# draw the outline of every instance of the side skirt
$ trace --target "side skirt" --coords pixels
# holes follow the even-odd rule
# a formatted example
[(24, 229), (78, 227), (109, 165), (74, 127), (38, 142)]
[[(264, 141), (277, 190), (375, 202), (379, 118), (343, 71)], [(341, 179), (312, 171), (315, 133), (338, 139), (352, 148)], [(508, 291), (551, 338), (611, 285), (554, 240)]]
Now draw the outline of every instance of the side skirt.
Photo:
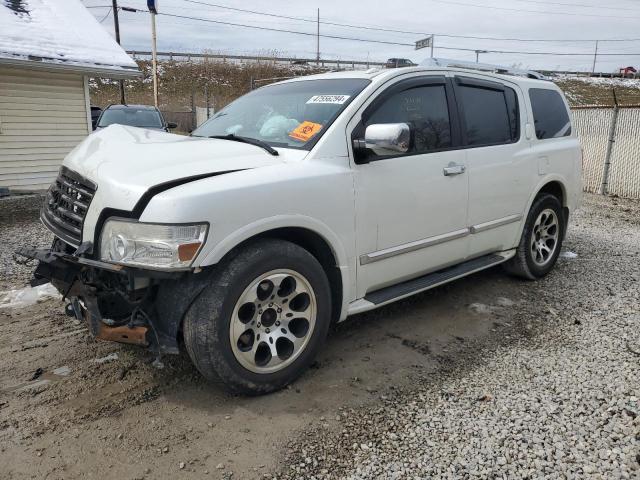
[(430, 289), (480, 271), (501, 264), (514, 256), (515, 250), (494, 253), (469, 260), (456, 265), (387, 287), (367, 293), (364, 298), (351, 302), (349, 309), (349, 315), (364, 312)]

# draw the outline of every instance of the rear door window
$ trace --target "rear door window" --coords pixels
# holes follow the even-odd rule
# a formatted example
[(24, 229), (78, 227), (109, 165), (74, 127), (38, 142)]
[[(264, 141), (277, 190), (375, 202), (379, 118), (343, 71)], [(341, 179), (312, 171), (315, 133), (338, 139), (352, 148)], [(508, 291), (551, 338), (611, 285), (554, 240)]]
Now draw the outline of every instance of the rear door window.
[(517, 140), (519, 135), (519, 121), (517, 99), (514, 90), (497, 83), (458, 78), (456, 90), (460, 107), (464, 133), (466, 137), (466, 145), (471, 146), (481, 146), (511, 143)]
[(570, 119), (566, 106), (559, 92), (548, 89), (530, 89), (529, 94), (531, 102), (534, 120), (536, 135), (538, 139), (546, 139), (570, 136), (572, 131)]

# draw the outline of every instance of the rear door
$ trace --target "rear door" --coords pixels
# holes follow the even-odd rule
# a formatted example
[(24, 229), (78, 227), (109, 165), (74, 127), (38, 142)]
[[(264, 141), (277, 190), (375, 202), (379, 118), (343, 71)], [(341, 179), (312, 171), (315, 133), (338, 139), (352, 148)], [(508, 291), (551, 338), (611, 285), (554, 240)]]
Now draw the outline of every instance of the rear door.
[(517, 239), (521, 219), (532, 189), (532, 177), (535, 173), (537, 166), (528, 141), (522, 133), (527, 116), (523, 94), (517, 85), (500, 82), (481, 76), (465, 75), (455, 75), (454, 82), (461, 123), (462, 142), (465, 146), (469, 183), (469, 199), (468, 226), (470, 231), (469, 256), (476, 257), (491, 252), (512, 248)]

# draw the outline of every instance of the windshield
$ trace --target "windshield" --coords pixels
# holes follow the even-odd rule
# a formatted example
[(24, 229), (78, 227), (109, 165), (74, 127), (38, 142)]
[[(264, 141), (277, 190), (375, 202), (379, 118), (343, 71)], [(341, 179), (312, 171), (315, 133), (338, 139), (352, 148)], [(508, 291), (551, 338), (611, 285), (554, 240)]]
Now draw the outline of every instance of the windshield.
[(163, 123), (161, 117), (157, 111), (150, 109), (139, 109), (133, 108), (117, 109), (110, 108), (105, 110), (100, 118), (98, 125), (100, 127), (105, 127), (113, 124), (117, 124), (147, 128), (163, 128)]
[(342, 111), (370, 82), (364, 79), (326, 79), (324, 80), (307, 80), (267, 86), (254, 91), (234, 101), (193, 132), (193, 136), (204, 137), (234, 135), (261, 140), (272, 146), (310, 149)]

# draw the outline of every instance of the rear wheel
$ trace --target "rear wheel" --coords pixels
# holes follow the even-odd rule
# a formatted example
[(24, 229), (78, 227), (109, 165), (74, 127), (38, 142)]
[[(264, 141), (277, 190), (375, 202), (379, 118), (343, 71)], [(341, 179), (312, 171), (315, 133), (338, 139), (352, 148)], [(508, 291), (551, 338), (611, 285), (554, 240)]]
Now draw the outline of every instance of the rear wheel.
[(510, 273), (523, 278), (532, 280), (540, 278), (548, 274), (555, 264), (561, 249), (565, 228), (561, 202), (552, 194), (541, 194), (535, 200), (529, 212), (520, 242), (517, 248), (515, 256), (504, 264), (505, 269)]
[(331, 300), (328, 281), (320, 264), (310, 253), (295, 244), (277, 240), (263, 240), (243, 249), (214, 275), (209, 286), (192, 306), (185, 317), (184, 330), (185, 345), (192, 360), (200, 372), (210, 380), (222, 380), (231, 391), (247, 394), (263, 394), (280, 389), (297, 378), (311, 362), (319, 350), (326, 336), (330, 322)]

